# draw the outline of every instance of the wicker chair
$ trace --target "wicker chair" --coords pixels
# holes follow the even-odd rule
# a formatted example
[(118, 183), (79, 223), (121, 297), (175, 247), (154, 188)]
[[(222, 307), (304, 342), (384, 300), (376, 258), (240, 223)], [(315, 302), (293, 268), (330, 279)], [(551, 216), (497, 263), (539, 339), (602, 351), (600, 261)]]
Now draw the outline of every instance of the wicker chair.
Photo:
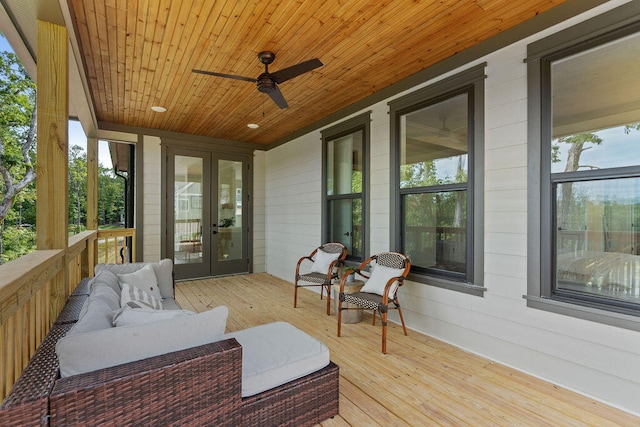
[[(320, 298), (323, 299), (323, 292), (326, 288), (327, 294), (327, 315), (330, 315), (331, 284), (333, 279), (337, 278), (337, 267), (340, 266), (347, 255), (347, 249), (342, 243), (327, 243), (315, 249), (309, 256), (303, 257), (299, 259), (296, 266), (294, 298), (294, 308), (297, 307), (297, 295), (299, 287), (321, 286)], [(301, 265), (305, 260), (313, 262), (310, 273), (300, 274), (300, 269)]]
[[(385, 252), (373, 256), (362, 262), (358, 268), (354, 269), (356, 273), (368, 280), (363, 287), (360, 292), (350, 293), (344, 293), (345, 282), (348, 275), (343, 275), (340, 285), (338, 308), (338, 324), (337, 335), (341, 336), (342, 311), (360, 309), (373, 310), (373, 326), (376, 321), (376, 312), (380, 313), (382, 325), (382, 352), (386, 354), (387, 317), (389, 309), (397, 309), (406, 336), (407, 332), (398, 298), (398, 290), (403, 284), (410, 270), (410, 261), (405, 255), (394, 252)], [(370, 271), (365, 271), (370, 265), (374, 268)], [(343, 303), (347, 303), (350, 307), (343, 307)], [(391, 307), (389, 303), (394, 303)]]

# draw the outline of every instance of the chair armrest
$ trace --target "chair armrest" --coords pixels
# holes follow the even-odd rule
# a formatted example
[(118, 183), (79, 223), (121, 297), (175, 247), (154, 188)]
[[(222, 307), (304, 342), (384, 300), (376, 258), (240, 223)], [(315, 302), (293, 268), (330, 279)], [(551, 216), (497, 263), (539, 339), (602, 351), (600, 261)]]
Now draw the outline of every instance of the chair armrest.
[(151, 425), (167, 425), (177, 422), (196, 425), (239, 425), (241, 414), (242, 348), (235, 339), (229, 339), (117, 366), (60, 379), (56, 383), (50, 397), (51, 425), (82, 425), (88, 423), (100, 424), (107, 421), (116, 425), (146, 424)]
[(390, 289), (393, 284), (393, 283), (397, 281), (398, 283), (394, 296), (394, 298), (398, 291), (398, 288), (403, 285), (405, 278), (406, 277), (400, 276), (396, 276), (398, 277), (393, 277), (388, 280), (385, 286), (382, 297), (382, 304), (387, 306), (388, 302), (388, 296)]
[(297, 278), (299, 274), (299, 270), (301, 265), (304, 260), (308, 260), (312, 262), (314, 261), (312, 257), (315, 253), (315, 250), (311, 255), (302, 257), (299, 259), (296, 265), (296, 271), (295, 273)]

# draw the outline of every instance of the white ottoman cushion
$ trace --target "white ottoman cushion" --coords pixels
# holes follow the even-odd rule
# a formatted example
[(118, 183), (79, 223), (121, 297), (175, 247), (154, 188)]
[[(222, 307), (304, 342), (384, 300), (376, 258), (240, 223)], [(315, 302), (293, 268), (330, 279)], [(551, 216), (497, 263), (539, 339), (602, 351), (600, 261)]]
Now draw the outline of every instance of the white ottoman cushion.
[(242, 346), (242, 397), (248, 397), (273, 388), (304, 376), (323, 368), (330, 363), (329, 350), (323, 343), (313, 337), (285, 322), (274, 322), (222, 335), (221, 339), (235, 338)]

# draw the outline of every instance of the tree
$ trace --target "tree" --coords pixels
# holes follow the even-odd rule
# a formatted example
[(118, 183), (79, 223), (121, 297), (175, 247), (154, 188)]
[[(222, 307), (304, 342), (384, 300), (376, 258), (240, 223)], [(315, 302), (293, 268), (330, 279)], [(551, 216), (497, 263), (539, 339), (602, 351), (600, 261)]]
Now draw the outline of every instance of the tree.
[(122, 179), (116, 176), (111, 169), (100, 166), (98, 174), (98, 192), (99, 196), (98, 205), (98, 221), (100, 225), (108, 225), (121, 221), (124, 215), (124, 183)]
[(87, 195), (86, 191), (87, 173), (87, 166), (86, 153), (81, 146), (73, 145), (69, 154), (69, 221), (70, 229), (75, 229), (75, 233), (81, 232), (83, 228), (86, 228), (86, 205)]
[(2, 180), (0, 187), (0, 263), (3, 263), (3, 233), (5, 226), (5, 221), (19, 194), (29, 186), (36, 178), (34, 163), (35, 159), (36, 127), (36, 111), (35, 106), (36, 86), (15, 54), (11, 52), (0, 52), (0, 173)]
[[(581, 167), (590, 167), (585, 165), (580, 165), (580, 158), (583, 152), (591, 148), (595, 145), (601, 145), (602, 139), (594, 133), (579, 133), (577, 134), (559, 138), (557, 143), (565, 143), (569, 144), (567, 159), (564, 172), (575, 172)], [(561, 183), (561, 200), (559, 205), (558, 220), (557, 226), (560, 230), (572, 228), (570, 211), (576, 206), (572, 181)], [(555, 162), (561, 161), (558, 154), (558, 145), (554, 145), (555, 149), (552, 153), (552, 160)], [(591, 144), (586, 147), (585, 144)]]

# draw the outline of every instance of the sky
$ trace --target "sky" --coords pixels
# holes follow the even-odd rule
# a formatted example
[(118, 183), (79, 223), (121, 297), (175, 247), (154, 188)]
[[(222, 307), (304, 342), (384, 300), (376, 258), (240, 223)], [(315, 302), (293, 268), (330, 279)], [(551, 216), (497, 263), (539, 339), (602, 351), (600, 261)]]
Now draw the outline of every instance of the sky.
[[(69, 120), (69, 147), (76, 145), (81, 146), (86, 153), (86, 137), (80, 123), (77, 121)], [(107, 141), (99, 141), (98, 161), (101, 166), (111, 168), (112, 164)], [(13, 52), (13, 50), (4, 36), (0, 36), (0, 51), (9, 51)]]

